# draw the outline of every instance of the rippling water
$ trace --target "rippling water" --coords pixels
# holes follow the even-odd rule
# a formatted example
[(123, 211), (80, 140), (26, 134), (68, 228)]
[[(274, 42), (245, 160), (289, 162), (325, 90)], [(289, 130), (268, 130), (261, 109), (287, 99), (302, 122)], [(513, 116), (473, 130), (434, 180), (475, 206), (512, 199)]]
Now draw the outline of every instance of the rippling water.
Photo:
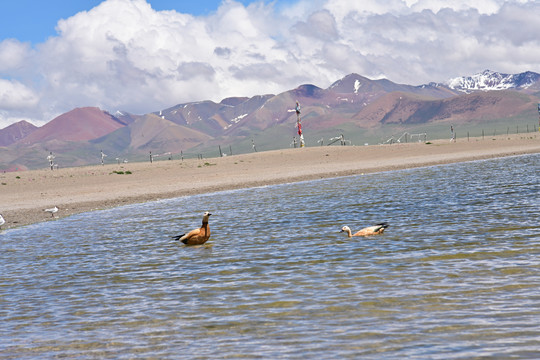
[[(508, 158), (192, 196), (77, 215), (60, 220), (1, 232), (0, 237), (0, 358), (119, 358), (194, 359), (217, 358), (353, 359), (424, 358), (428, 359), (515, 358), (540, 358), (540, 187), (539, 182), (540, 154)], [(202, 213), (208, 209), (215, 215), (210, 218), (212, 237), (205, 246), (186, 247), (169, 237), (200, 225)], [(354, 230), (383, 221), (391, 223), (385, 234), (376, 237), (347, 239), (339, 230), (345, 224)]]

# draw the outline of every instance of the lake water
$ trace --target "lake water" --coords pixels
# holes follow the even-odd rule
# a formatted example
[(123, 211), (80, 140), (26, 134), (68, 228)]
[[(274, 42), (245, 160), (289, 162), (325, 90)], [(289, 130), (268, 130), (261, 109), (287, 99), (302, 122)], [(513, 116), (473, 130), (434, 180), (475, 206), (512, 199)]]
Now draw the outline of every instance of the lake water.
[[(223, 358), (236, 359), (401, 359), (540, 358), (540, 154), (506, 158), (192, 196), (88, 213), (0, 233), (0, 359), (34, 359), (38, 358), (193, 359)], [(213, 237), (203, 246), (187, 247), (170, 237), (199, 226), (205, 210), (215, 214), (209, 219)], [(391, 225), (383, 235), (350, 239), (338, 230), (346, 224), (354, 230), (383, 221)]]

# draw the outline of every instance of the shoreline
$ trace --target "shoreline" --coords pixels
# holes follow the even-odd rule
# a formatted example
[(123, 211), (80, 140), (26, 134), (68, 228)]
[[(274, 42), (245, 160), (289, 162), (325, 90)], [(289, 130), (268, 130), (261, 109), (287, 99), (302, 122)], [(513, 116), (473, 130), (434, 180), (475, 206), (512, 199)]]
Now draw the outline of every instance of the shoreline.
[[(2, 230), (58, 219), (80, 213), (151, 201), (205, 193), (328, 178), (421, 167), (528, 154), (540, 153), (540, 133), (527, 133), (508, 136), (497, 136), (486, 138), (459, 139), (455, 142), (444, 140), (434, 140), (429, 143), (397, 143), (390, 145), (350, 146), (329, 146), (305, 148), (291, 148), (205, 159), (165, 160), (135, 163), (98, 165), (69, 168), (33, 170), (0, 174), (0, 212), (6, 220)], [(53, 217), (42, 210), (55, 206), (61, 209)]]

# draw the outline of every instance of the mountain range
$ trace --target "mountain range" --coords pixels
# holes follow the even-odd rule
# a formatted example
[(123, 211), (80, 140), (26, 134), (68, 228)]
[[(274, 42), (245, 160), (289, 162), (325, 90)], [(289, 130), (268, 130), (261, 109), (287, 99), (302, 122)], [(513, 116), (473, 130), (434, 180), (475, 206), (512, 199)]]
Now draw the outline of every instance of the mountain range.
[(301, 122), (307, 146), (328, 145), (341, 134), (352, 144), (381, 143), (403, 133), (423, 133), (431, 139), (450, 136), (450, 126), (469, 131), (483, 127), (490, 129), (497, 127), (500, 132), (522, 124), (533, 127), (538, 123), (537, 104), (540, 100), (540, 75), (536, 73), (504, 74), (487, 70), (479, 74), (451, 79), (445, 83), (431, 83), (419, 86), (398, 84), (386, 79), (372, 80), (357, 74), (349, 74), (325, 89), (309, 84), (277, 94), (225, 98), (221, 102), (205, 101), (184, 103), (151, 113), (138, 115), (119, 110), (113, 114), (95, 107), (76, 108), (53, 119), (41, 127), (37, 127), (23, 120), (0, 130), (0, 170), (8, 171), (41, 168), (48, 165), (46, 158), (52, 151), (59, 166), (75, 166), (100, 163), (102, 150), (105, 154), (107, 162), (148, 159), (148, 155), (174, 157), (215, 156), (259, 150), (267, 150), (294, 146), (293, 138), (297, 135), (295, 105), (297, 100), (301, 105)]

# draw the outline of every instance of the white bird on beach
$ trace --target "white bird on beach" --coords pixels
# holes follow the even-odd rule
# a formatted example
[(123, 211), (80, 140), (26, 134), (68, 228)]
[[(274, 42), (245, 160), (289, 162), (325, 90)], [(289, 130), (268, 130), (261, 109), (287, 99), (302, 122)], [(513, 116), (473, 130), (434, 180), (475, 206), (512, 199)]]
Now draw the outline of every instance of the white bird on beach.
[(359, 236), (367, 236), (379, 234), (382, 234), (384, 231), (389, 225), (385, 223), (382, 223), (364, 228), (353, 234), (351, 230), (348, 226), (343, 226), (341, 230), (341, 232), (346, 232), (348, 236), (348, 237)]
[(47, 212), (51, 213), (51, 216), (54, 217), (54, 214), (59, 210), (56, 205), (54, 208), (44, 209), (45, 212)]
[(5, 224), (5, 220), (1, 214), (0, 215), (0, 228), (1, 230), (1, 226)]
[(209, 216), (213, 214), (206, 212), (203, 215), (202, 226), (187, 233), (179, 235), (173, 237), (176, 241), (180, 240), (187, 245), (201, 245), (205, 243), (209, 239), (210, 235), (210, 229), (208, 223)]

